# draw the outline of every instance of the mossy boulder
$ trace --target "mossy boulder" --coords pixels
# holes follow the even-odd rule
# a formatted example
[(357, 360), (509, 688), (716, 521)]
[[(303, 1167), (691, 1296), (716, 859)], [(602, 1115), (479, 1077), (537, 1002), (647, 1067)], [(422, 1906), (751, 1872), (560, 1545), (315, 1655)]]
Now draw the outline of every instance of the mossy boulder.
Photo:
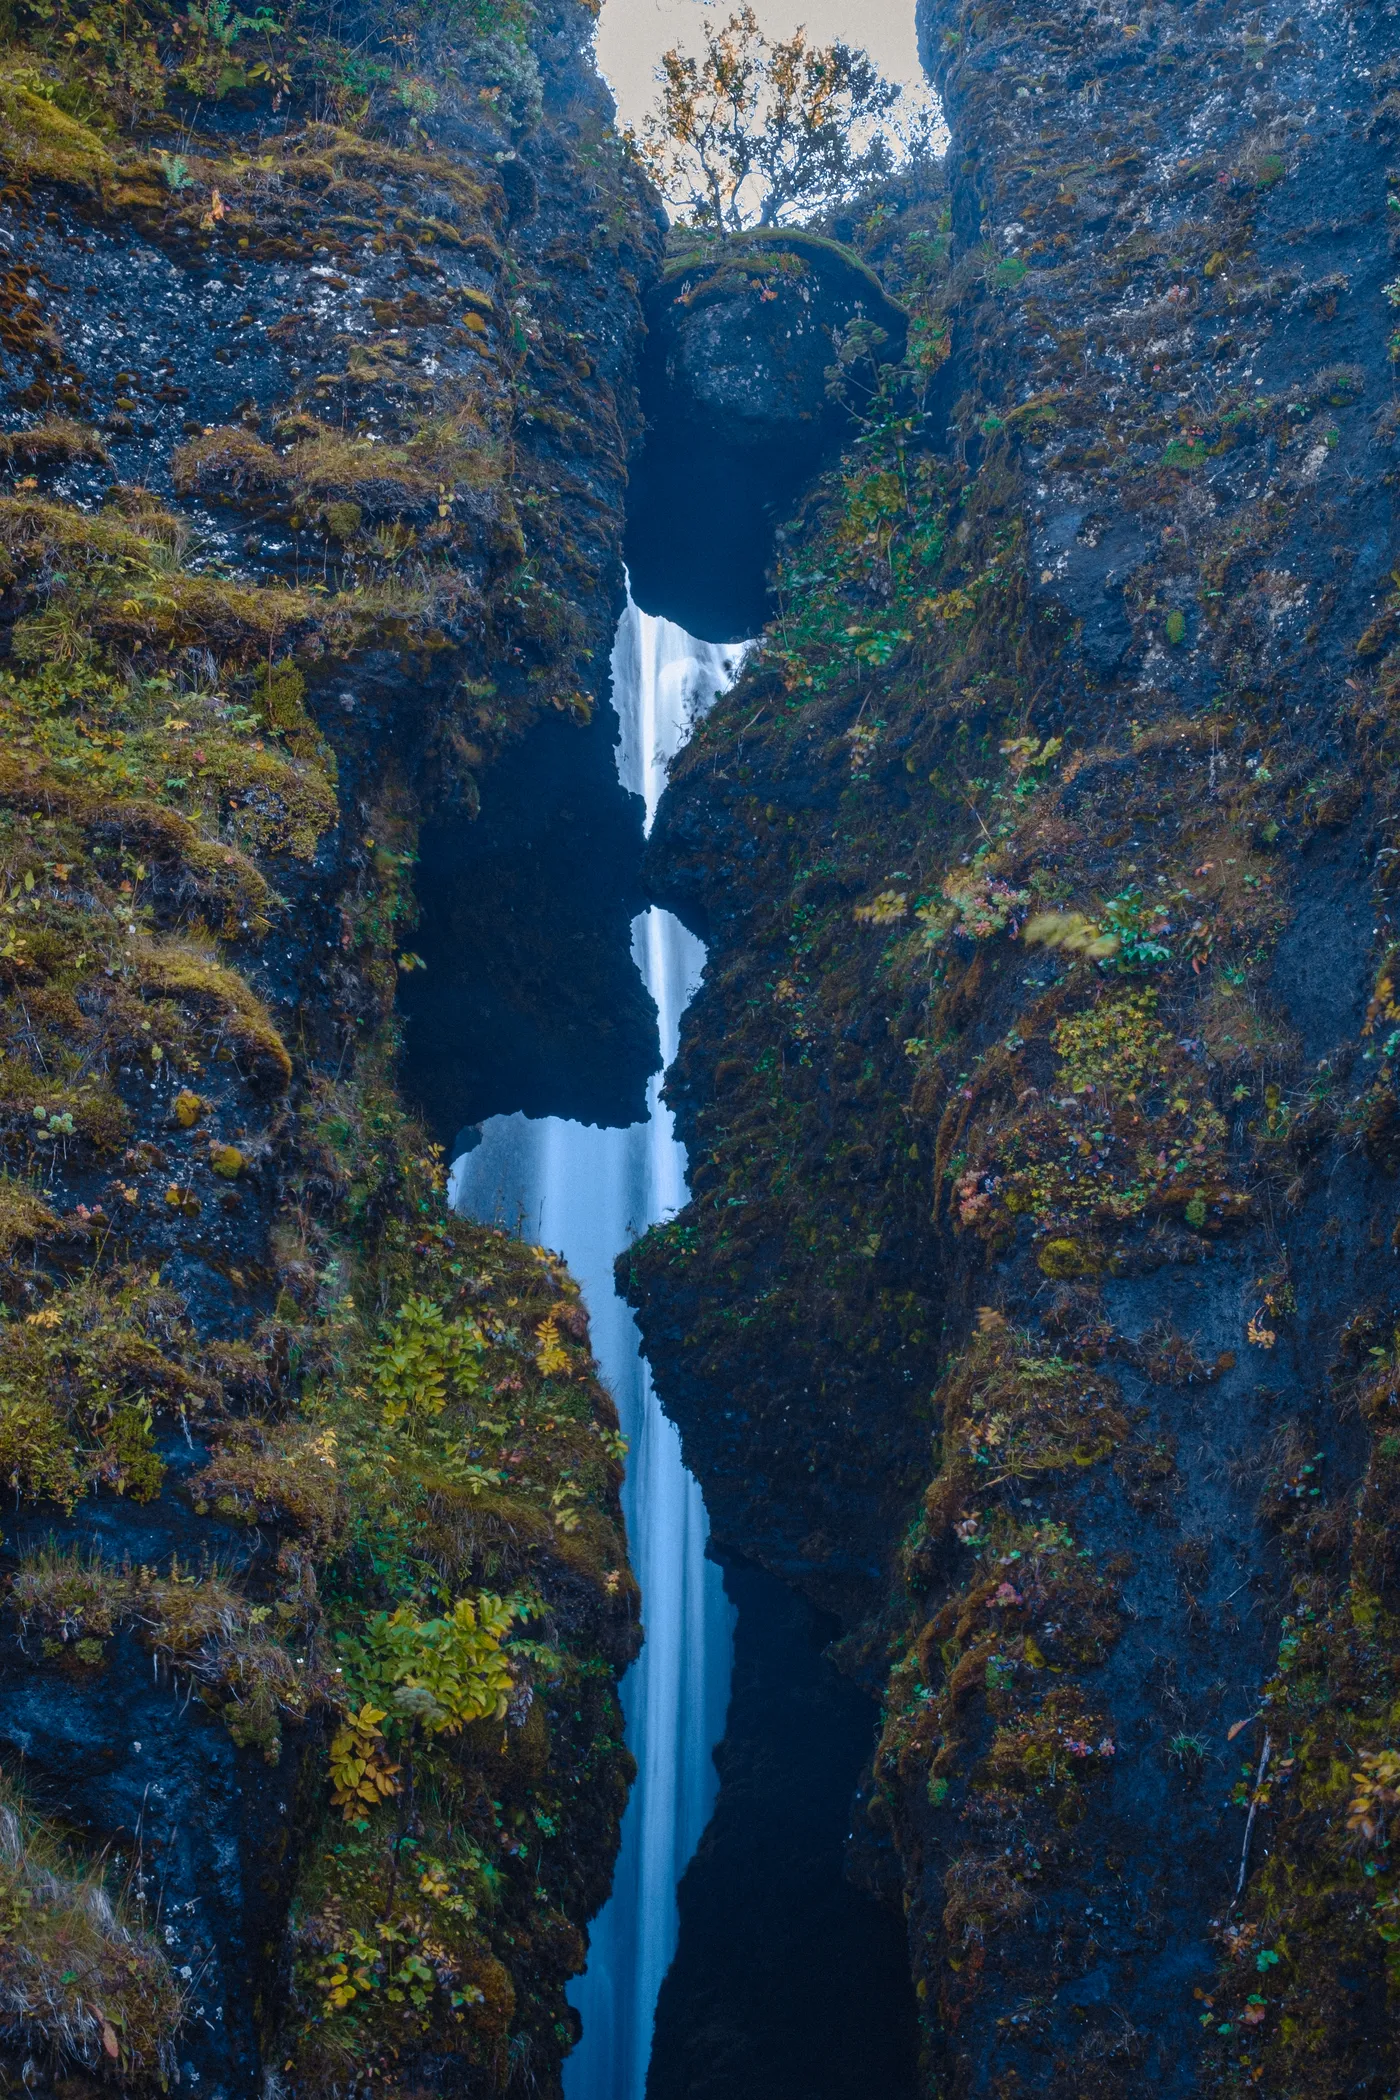
[(875, 274), (852, 251), (819, 236), (787, 232), (749, 234), (675, 261), (664, 274), (648, 308), (652, 334), (647, 374), (652, 416), (681, 421), (726, 448), (769, 454), (782, 447), (840, 433), (846, 419), (828, 395), (826, 378), (839, 342), (853, 325), (866, 324), (875, 356), (883, 361), (901, 354), (906, 330), (905, 313), (888, 298)]

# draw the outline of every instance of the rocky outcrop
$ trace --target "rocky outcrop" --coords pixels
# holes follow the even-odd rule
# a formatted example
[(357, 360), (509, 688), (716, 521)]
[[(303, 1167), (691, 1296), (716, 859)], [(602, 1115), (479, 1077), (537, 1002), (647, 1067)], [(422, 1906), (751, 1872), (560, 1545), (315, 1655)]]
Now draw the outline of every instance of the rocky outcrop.
[(906, 317), (853, 251), (817, 234), (777, 231), (735, 236), (718, 247), (672, 257), (647, 306), (649, 337), (640, 380), (648, 431), (629, 497), (627, 552), (633, 595), (645, 611), (662, 612), (698, 636), (719, 642), (758, 633), (768, 612), (762, 579), (771, 561), (774, 531), (797, 493), (849, 427), (849, 412), (827, 376), (837, 367), (868, 374), (903, 353)]
[[(614, 1685), (639, 1637), (617, 1499), (621, 1450), (573, 1284), (548, 1255), (450, 1216), (441, 1159), (398, 1090), (399, 979), (414, 976), (419, 846), (491, 799), (492, 764), (539, 722), (586, 745), (621, 593), (621, 522), (644, 281), (655, 265), (652, 209), (625, 169), (585, 47), (591, 20), (567, 1), (553, 9), (356, 17), (52, 9), (15, 18), (0, 56), (3, 191), (0, 794), (5, 896), (0, 923), (0, 1453), (10, 1493), (0, 1619), (1, 2055), (28, 2090), (74, 2092), (74, 2078), (235, 2095), (349, 2090), (553, 2091), (576, 2023), (562, 1996), (607, 1883), (629, 1772)], [(609, 935), (576, 886), (566, 963), (605, 979)], [(423, 944), (462, 907), (459, 870), (435, 865)], [(444, 1120), (455, 1082), (440, 1050), (421, 1089)], [(628, 1053), (643, 1072), (654, 1053), (642, 1012)]]
[(766, 647), (681, 758), (657, 830), (655, 881), (712, 932), (710, 976), (688, 1022), (677, 1091), (696, 1199), (634, 1254), (629, 1273), (659, 1384), (703, 1481), (716, 1532), (844, 1615), (843, 1658), (883, 1699), (870, 1828), (894, 1848), (923, 2013), (930, 2092), (1383, 2094), (1396, 2083), (1388, 1853), (1400, 1615), (1395, 1569), (1393, 793), (1395, 642), (1395, 12), (1158, 9), (1142, 16), (927, 7), (921, 29), (953, 130), (947, 198), (903, 195), (860, 236), (912, 319), (904, 367), (783, 548)]

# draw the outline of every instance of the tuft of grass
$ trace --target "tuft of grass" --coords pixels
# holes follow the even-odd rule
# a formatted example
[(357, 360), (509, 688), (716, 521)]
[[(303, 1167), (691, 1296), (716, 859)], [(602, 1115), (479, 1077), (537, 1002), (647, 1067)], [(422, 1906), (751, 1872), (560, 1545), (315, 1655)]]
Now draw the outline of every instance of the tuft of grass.
[(176, 449), (170, 460), (175, 491), (183, 497), (213, 495), (242, 498), (280, 495), (289, 489), (291, 477), (282, 455), (248, 431), (235, 426), (209, 430)]
[(57, 2058), (63, 2065), (155, 2079), (164, 2087), (176, 2069), (174, 2044), (183, 2018), (184, 1995), (162, 1950), (108, 1890), (98, 1868), (76, 1863), (6, 1780), (0, 1779), (0, 2040)]
[(66, 418), (52, 418), (25, 430), (0, 432), (0, 462), (39, 471), (80, 462), (102, 465), (111, 463), (105, 445), (98, 431)]
[[(89, 1665), (102, 1660), (101, 1643), (121, 1627), (133, 1628), (144, 1647), (166, 1667), (180, 1673), (218, 1713), (238, 1746), (259, 1748), (270, 1764), (279, 1761), (283, 1719), (304, 1720), (314, 1707), (335, 1696), (335, 1688), (315, 1659), (308, 1661), (303, 1616), (284, 1600), (274, 1608), (255, 1605), (216, 1569), (192, 1575), (173, 1560), (168, 1574), (63, 1551), (52, 1544), (20, 1562), (6, 1602), (19, 1621), (22, 1640), (38, 1635), (44, 1660), (66, 1651)], [(288, 1637), (303, 1651), (294, 1655)]]
[(0, 1261), (7, 1260), (20, 1243), (42, 1240), (58, 1228), (58, 1220), (48, 1205), (34, 1189), (8, 1175), (0, 1174)]
[(171, 464), (178, 493), (213, 498), (256, 510), (285, 512), (298, 524), (314, 519), (342, 540), (353, 538), (367, 518), (371, 524), (408, 518), (426, 523), (449, 514), (457, 489), (480, 490), (502, 482), (506, 460), (501, 446), (467, 410), (428, 420), (403, 443), (374, 442), (316, 424), (283, 453), (236, 425), (208, 430), (177, 449)]
[(216, 1043), (223, 1043), (248, 1062), (252, 1079), (279, 1092), (289, 1085), (293, 1070), (290, 1056), (265, 1007), (240, 976), (217, 961), (215, 954), (192, 939), (140, 946), (133, 953), (133, 966), (144, 993), (167, 997), (205, 1012)]
[(214, 1458), (190, 1483), (199, 1511), (212, 1506), (218, 1514), (251, 1523), (284, 1523), (323, 1552), (338, 1538), (345, 1520), (344, 1498), (336, 1461), (335, 1435), (295, 1421), (285, 1424), (235, 1423), (220, 1437)]

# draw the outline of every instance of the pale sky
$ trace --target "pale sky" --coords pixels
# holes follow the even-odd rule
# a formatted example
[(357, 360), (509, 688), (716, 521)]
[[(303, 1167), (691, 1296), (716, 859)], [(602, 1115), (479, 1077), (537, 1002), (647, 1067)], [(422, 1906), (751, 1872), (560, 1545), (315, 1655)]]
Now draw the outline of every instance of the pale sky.
[[(663, 51), (676, 43), (698, 55), (705, 23), (723, 24), (737, 0), (603, 0), (597, 48), (600, 67), (614, 91), (622, 124), (637, 126), (658, 95), (653, 73)], [(804, 23), (812, 41), (823, 45), (838, 39), (867, 50), (885, 77), (916, 88), (922, 98), (928, 88), (917, 59), (913, 0), (752, 0), (761, 25), (769, 38), (787, 36)]]

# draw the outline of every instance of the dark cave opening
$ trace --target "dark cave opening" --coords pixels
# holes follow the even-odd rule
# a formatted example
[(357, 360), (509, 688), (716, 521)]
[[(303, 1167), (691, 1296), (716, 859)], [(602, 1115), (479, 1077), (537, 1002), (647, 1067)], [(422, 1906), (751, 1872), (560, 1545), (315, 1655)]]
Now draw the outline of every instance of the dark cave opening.
[(634, 470), (630, 490), (625, 554), (635, 602), (646, 612), (672, 620), (700, 640), (733, 642), (760, 633), (771, 612), (767, 575), (774, 557), (776, 533), (816, 463), (805, 453), (786, 460), (708, 441), (704, 432), (681, 428), (653, 433)]
[(846, 386), (869, 390), (879, 365), (901, 355), (907, 319), (855, 252), (818, 234), (787, 228), (754, 230), (672, 262), (647, 302), (648, 337), (637, 380), (648, 436), (631, 471), (624, 550), (635, 601), (645, 611), (674, 621), (700, 640), (729, 643), (759, 634), (772, 612), (770, 578), (781, 524), (854, 426)]

